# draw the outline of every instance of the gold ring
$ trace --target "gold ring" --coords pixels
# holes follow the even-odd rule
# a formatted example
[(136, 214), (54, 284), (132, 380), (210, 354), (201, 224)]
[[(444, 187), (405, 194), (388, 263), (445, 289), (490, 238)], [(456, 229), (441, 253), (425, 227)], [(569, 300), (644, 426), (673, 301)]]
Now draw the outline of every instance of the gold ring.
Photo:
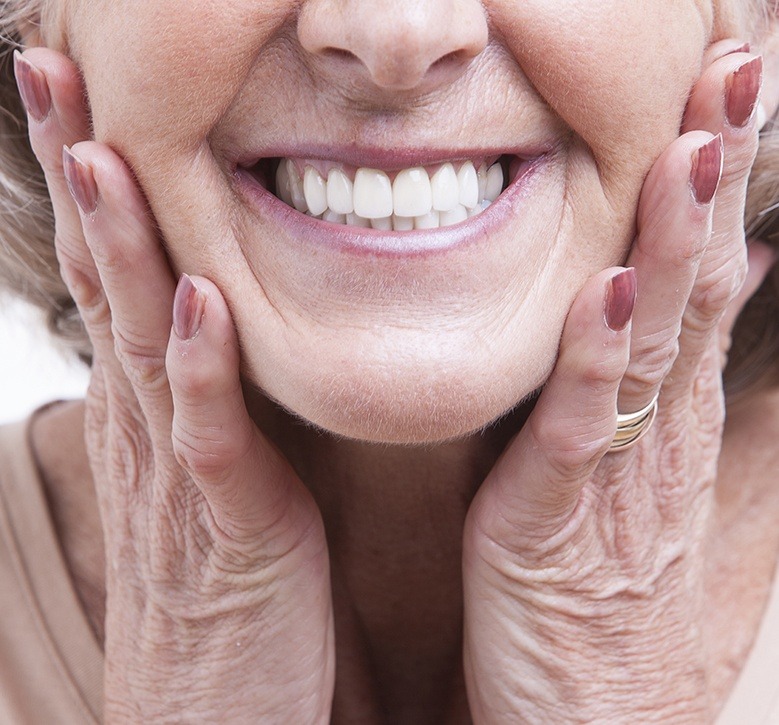
[(656, 416), (658, 405), (658, 394), (648, 405), (634, 413), (617, 415), (617, 431), (609, 448), (609, 452), (626, 450), (640, 440), (650, 428)]

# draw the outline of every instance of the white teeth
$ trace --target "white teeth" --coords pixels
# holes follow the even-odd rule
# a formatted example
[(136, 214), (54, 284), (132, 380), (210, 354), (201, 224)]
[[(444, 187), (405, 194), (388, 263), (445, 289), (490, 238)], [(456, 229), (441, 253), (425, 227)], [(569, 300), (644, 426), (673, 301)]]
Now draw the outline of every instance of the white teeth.
[(328, 208), (326, 183), (319, 173), (313, 167), (309, 166), (305, 169), (304, 180), (304, 191), (306, 202), (312, 215), (317, 216), (321, 214)]
[[(276, 171), (276, 194), (282, 201), (311, 216), (333, 223), (384, 230), (409, 231), (416, 229), (431, 229), (456, 224), (481, 213), (502, 193), (505, 175), (499, 162), (488, 167), (482, 162), (477, 170), (472, 161), (462, 162), (458, 173), (452, 163), (445, 163), (430, 177), (424, 167), (415, 167), (399, 171), (392, 183), (387, 173), (376, 169), (358, 168), (353, 181), (340, 165), (330, 168), (326, 179), (309, 163), (284, 158)], [(301, 180), (298, 164), (306, 170)]]
[(354, 211), (353, 198), (353, 184), (349, 177), (340, 169), (334, 168), (329, 171), (327, 181), (327, 204), (330, 209), (340, 214), (349, 214)]
[(411, 217), (423, 215), (429, 212), (432, 207), (432, 193), (430, 180), (424, 168), (418, 167), (404, 170), (398, 173), (393, 184), (393, 206), (395, 214), (404, 217)]
[(346, 223), (351, 226), (361, 227), (366, 228), (370, 228), (371, 226), (370, 220), (359, 216), (353, 213), (351, 213), (346, 215)]
[(504, 180), (502, 166), (498, 163), (491, 165), (487, 173), (485, 193), (480, 197), (491, 202), (496, 200), (502, 191)]
[(388, 231), (392, 230), (392, 217), (385, 217), (383, 218), (374, 218), (370, 219), (370, 224), (372, 228), (377, 230)]
[(440, 226), (446, 226), (456, 224), (468, 218), (468, 210), (463, 204), (458, 204), (455, 208), (449, 211), (440, 213)]
[(293, 205), (297, 211), (304, 213), (308, 211), (308, 206), (306, 202), (302, 183), (296, 167), (293, 161), (289, 159), (285, 163), (289, 187)]
[(346, 215), (337, 213), (336, 211), (329, 209), (323, 214), (322, 219), (325, 221), (342, 224), (346, 224)]
[(433, 210), (427, 214), (414, 218), (414, 226), (417, 230), (437, 228), (440, 226), (440, 215), (438, 211)]
[(361, 168), (355, 173), (354, 190), (354, 212), (360, 216), (370, 219), (377, 219), (389, 217), (393, 214), (393, 202), (392, 187), (389, 177), (383, 172), (375, 169)]
[(459, 201), (459, 186), (457, 176), (452, 163), (446, 163), (434, 174), (431, 180), (432, 196), (432, 208), (437, 211), (447, 211), (453, 208)]
[(396, 231), (410, 231), (414, 229), (414, 218), (412, 217), (393, 215), (392, 219), (393, 225), (393, 229)]
[(276, 177), (276, 185), (277, 195), (286, 203), (291, 206), (293, 205), (292, 195), (290, 190), (289, 177), (286, 163), (280, 163), (277, 170)]
[(468, 208), (473, 208), (477, 206), (479, 199), (478, 177), (473, 164), (469, 161), (462, 165), (458, 173), (459, 195), (459, 203)]
[(468, 217), (478, 216), (481, 212), (487, 209), (492, 203), (488, 200), (482, 200), (476, 208), (468, 210)]
[(484, 199), (486, 194), (487, 184), (488, 170), (486, 164), (481, 164), (477, 172), (478, 186), (478, 196), (479, 200)]

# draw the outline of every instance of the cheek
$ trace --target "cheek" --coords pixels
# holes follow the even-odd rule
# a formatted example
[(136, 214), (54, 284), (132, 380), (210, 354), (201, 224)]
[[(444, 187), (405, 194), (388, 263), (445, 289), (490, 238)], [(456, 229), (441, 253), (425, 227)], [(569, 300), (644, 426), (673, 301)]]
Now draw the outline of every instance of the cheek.
[(84, 73), (94, 120), (96, 138), (111, 145), (130, 159), (140, 149), (157, 150), (164, 154), (173, 147), (175, 153), (199, 147), (238, 93), (264, 43), (275, 34), (289, 15), (290, 0), (267, 2), (243, 0), (216, 3), (205, 0), (138, 2), (134, 0), (83, 0), (76, 11), (71, 26), (76, 29), (71, 38), (72, 54)]
[(700, 7), (691, 0), (654, 0), (650, 3), (626, 3), (609, 0), (589, 2), (534, 0), (517, 3), (510, 0), (499, 0), (494, 5), (494, 21), (506, 30), (506, 39), (515, 57), (541, 96), (591, 149), (607, 194), (618, 191), (630, 177), (637, 177), (628, 193), (635, 194), (635, 188), (659, 153), (677, 136), (688, 93), (700, 71), (700, 62), (706, 42), (708, 24)]

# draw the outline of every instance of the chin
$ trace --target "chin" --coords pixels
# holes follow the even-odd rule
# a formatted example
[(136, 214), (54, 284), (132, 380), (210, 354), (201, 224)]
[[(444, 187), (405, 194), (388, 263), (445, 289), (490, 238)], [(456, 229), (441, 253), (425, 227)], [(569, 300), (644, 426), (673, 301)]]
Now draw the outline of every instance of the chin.
[(556, 350), (547, 350), (533, 361), (522, 361), (508, 355), (501, 365), (489, 356), (464, 355), (458, 360), (437, 357), (409, 358), (395, 353), (389, 361), (337, 361), (331, 366), (320, 354), (316, 373), (306, 366), (290, 364), (279, 367), (286, 372), (283, 379), (260, 380), (250, 371), (249, 376), (266, 395), (299, 420), (339, 437), (373, 443), (397, 445), (430, 445), (458, 439), (477, 433), (529, 398), (545, 381), (552, 367)]

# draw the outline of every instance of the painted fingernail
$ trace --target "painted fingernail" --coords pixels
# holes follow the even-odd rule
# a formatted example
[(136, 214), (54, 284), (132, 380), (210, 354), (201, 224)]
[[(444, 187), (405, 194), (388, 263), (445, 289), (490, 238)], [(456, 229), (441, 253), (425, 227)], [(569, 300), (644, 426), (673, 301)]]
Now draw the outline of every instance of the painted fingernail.
[(741, 128), (747, 125), (754, 111), (762, 85), (763, 63), (762, 55), (743, 64), (729, 75), (726, 81), (726, 115), (731, 126)]
[(633, 313), (637, 291), (637, 283), (635, 269), (629, 268), (612, 277), (606, 297), (605, 308), (605, 320), (608, 327), (615, 332), (623, 331), (630, 321)]
[(98, 201), (98, 190), (92, 168), (79, 159), (68, 147), (63, 146), (63, 170), (69, 190), (74, 199), (85, 215), (90, 215), (96, 210)]
[(38, 123), (43, 122), (49, 115), (51, 108), (51, 96), (45, 75), (22, 55), (19, 51), (14, 50), (14, 70), (21, 99), (29, 116)]
[(693, 154), (690, 182), (695, 200), (699, 205), (705, 205), (711, 202), (717, 190), (723, 170), (723, 143), (722, 134), (718, 135), (696, 150)]
[(173, 325), (176, 336), (182, 340), (191, 340), (196, 336), (200, 328), (205, 304), (205, 299), (187, 274), (182, 274), (176, 289), (173, 308)]

